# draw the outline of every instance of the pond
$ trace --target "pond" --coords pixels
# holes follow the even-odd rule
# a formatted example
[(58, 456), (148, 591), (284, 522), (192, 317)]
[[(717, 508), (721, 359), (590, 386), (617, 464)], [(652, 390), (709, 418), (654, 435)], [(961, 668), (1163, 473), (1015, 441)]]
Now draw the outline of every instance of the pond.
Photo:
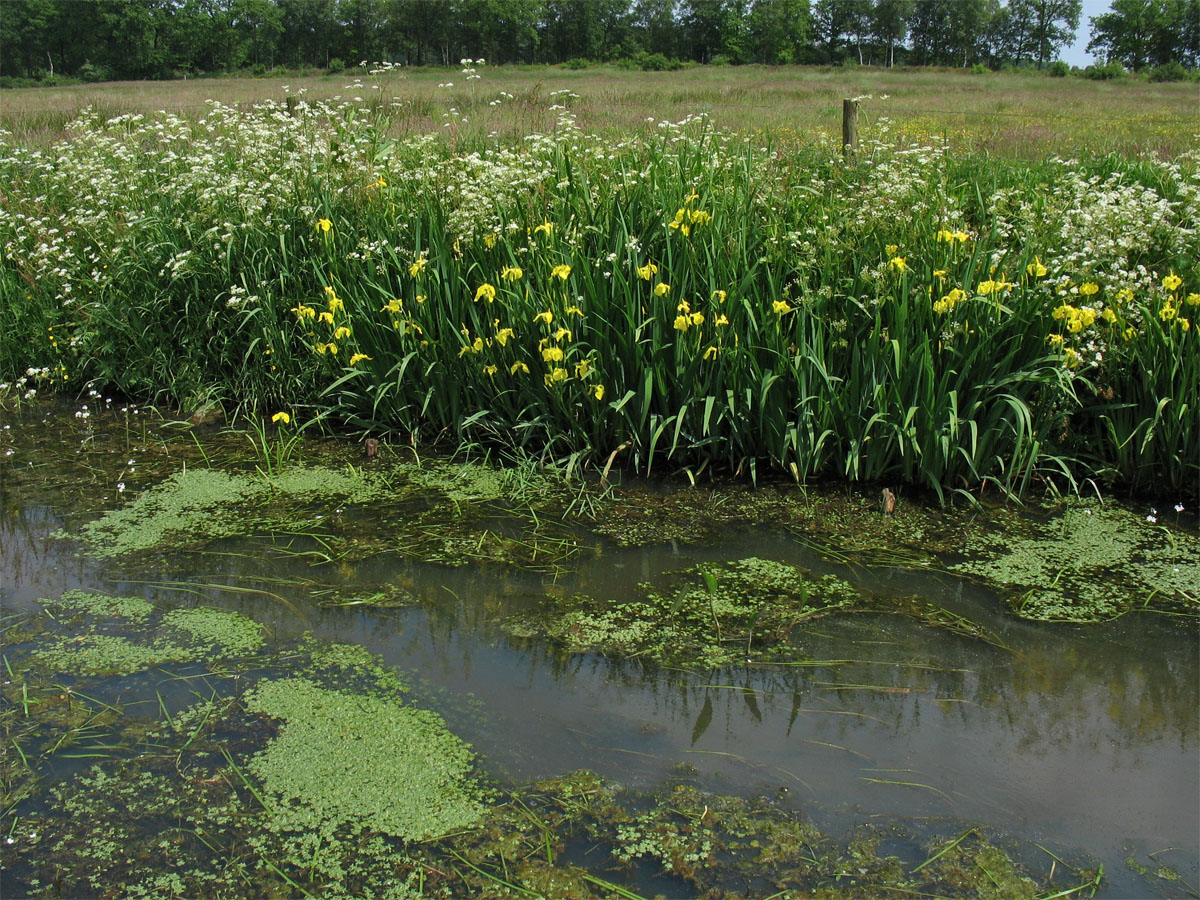
[(0, 595), (4, 609), (4, 861), (6, 896), (811, 896), (1195, 896), (1200, 877), (1200, 683), (1195, 623), (1200, 539), (1191, 515), (1093, 502), (1030, 510), (936, 510), (904, 496), (891, 517), (873, 499), (783, 485), (571, 484), (526, 464), (500, 471), (478, 460), (427, 460), (400, 443), (367, 460), (359, 446), (199, 427), (94, 399), (90, 410), (46, 404), (5, 413), (0, 448)]

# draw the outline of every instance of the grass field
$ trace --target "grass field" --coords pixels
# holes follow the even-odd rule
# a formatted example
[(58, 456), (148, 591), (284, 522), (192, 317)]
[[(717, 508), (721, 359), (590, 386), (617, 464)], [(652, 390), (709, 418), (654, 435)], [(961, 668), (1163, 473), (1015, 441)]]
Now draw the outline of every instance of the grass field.
[[(112, 393), (194, 409), (209, 403), (291, 428), (316, 422), (452, 445), (479, 443), (565, 465), (702, 472), (918, 483), (940, 494), (994, 490), (1018, 497), (1037, 484), (1068, 491), (1098, 485), (1184, 497), (1200, 492), (1200, 269), (1200, 158), (1192, 87), (956, 73), (691, 68), (680, 73), (481, 68), (478, 80), (444, 72), (317, 80), (311, 88), (260, 81), (212, 81), (5, 93), (10, 132), (0, 136), (0, 292), (7, 324), (0, 339), (0, 403), (20, 403), (35, 390)], [(840, 150), (840, 97), (867, 94), (859, 154), (848, 162)], [(71, 102), (96, 104), (70, 123)]]
[[(229, 78), (163, 82), (128, 82), (0, 92), (0, 125), (23, 143), (45, 143), (61, 136), (65, 124), (90, 105), (106, 116), (169, 109), (192, 115), (202, 115), (207, 99), (238, 105), (301, 94), (311, 101), (357, 96), (394, 106), (394, 134), (442, 129), (452, 106), (478, 136), (496, 132), (511, 139), (553, 127), (553, 92), (569, 90), (579, 97), (572, 104), (580, 127), (585, 131), (624, 135), (644, 130), (647, 118), (675, 120), (705, 112), (717, 128), (747, 134), (769, 131), (779, 140), (839, 143), (842, 98), (872, 96), (863, 106), (864, 123), (880, 130), (882, 118), (892, 138), (924, 143), (949, 143), (953, 148), (1027, 159), (1053, 154), (1148, 152), (1167, 159), (1194, 145), (1200, 132), (1200, 98), (1196, 84), (1151, 84), (1133, 79), (1105, 82), (1022, 73), (973, 74), (965, 70), (790, 67), (697, 67), (675, 72), (641, 72), (606, 66), (574, 71), (558, 67), (478, 66), (479, 79), (468, 82), (458, 69), (412, 69), (361, 78), (347, 74), (286, 79)], [(503, 92), (513, 95), (512, 103), (490, 106)]]

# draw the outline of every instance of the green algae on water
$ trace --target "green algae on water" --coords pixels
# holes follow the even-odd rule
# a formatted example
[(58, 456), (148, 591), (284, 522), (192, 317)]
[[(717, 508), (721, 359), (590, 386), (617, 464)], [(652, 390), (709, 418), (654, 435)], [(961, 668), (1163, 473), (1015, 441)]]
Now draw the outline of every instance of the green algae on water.
[(1137, 608), (1162, 608), (1198, 615), (1200, 607), (1200, 536), (1144, 520), (1128, 509), (1096, 503), (1074, 503), (1044, 522), (1009, 523), (1005, 530), (978, 534), (965, 548), (970, 557), (952, 568), (1000, 586), (1012, 611), (1023, 618), (1047, 621), (1090, 622), (1108, 620)]
[(198, 607), (190, 609), (178, 609), (165, 614), (162, 619), (163, 626), (184, 632), (190, 637), (190, 642), (207, 650), (219, 649), (225, 656), (236, 656), (248, 654), (262, 647), (264, 643), (262, 626), (254, 620), (237, 612), (206, 607)]
[(666, 590), (642, 583), (636, 596), (624, 602), (602, 602), (583, 594), (548, 601), (548, 607), (534, 617), (514, 617), (506, 626), (517, 636), (544, 633), (575, 651), (590, 650), (647, 658), (684, 666), (710, 666), (743, 663), (750, 657), (760, 659), (796, 655), (786, 640), (794, 627), (802, 621), (851, 606), (861, 599), (859, 592), (847, 582), (832, 575), (813, 576), (798, 567), (766, 559), (754, 557), (722, 564), (705, 564), (680, 572)]
[(433, 712), (400, 705), (398, 701), (326, 689), (302, 677), (260, 682), (245, 698), (246, 710), (284, 720), (280, 733), (247, 766), (270, 798), (270, 827), (277, 831), (303, 832), (347, 825), (365, 827), (408, 840), (422, 840), (468, 826), (482, 813), (470, 775), (473, 758), (469, 748), (446, 730), (443, 721)]
[(290, 520), (278, 506), (323, 503), (362, 503), (385, 496), (388, 491), (383, 481), (358, 471), (340, 471), (319, 467), (286, 469), (269, 479), (199, 467), (177, 472), (124, 507), (106, 512), (101, 518), (82, 526), (80, 538), (90, 554), (101, 557), (115, 557), (170, 545), (253, 533)]
[(79, 614), (108, 618), (126, 619), (137, 622), (144, 622), (152, 614), (153, 606), (143, 598), (113, 596), (74, 589), (66, 591), (56, 600), (43, 601), (49, 606)]

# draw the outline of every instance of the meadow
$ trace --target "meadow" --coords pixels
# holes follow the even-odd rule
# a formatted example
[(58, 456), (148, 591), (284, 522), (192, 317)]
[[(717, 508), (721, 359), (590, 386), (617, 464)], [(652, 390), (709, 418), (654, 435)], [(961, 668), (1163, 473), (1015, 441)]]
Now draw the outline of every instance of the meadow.
[[(455, 446), (475, 442), (566, 466), (701, 475), (710, 472), (918, 484), (941, 495), (1106, 489), (1195, 498), (1200, 490), (1200, 338), (1192, 326), (1200, 303), (1196, 221), (1200, 200), (1194, 87), (987, 74), (732, 68), (646, 73), (604, 69), (490, 69), (483, 63), (452, 72), (380, 72), (299, 81), (233, 80), (6, 91), (0, 149), (0, 286), (7, 323), (0, 354), (0, 402), (20, 403), (38, 389), (127, 396), (193, 410), (211, 403), (292, 430), (314, 423)], [(862, 145), (852, 161), (840, 153), (840, 103), (843, 96), (863, 97)]]

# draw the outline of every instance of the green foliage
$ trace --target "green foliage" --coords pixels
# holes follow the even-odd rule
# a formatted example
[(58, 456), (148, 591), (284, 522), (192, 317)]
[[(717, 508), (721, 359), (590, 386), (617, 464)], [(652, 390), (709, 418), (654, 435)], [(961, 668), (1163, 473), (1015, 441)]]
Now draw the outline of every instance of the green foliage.
[(1048, 73), (1051, 77), (1060, 78), (1068, 76), (1071, 70), (1069, 65), (1064, 60), (1057, 60), (1047, 69)]
[[(356, 427), (460, 444), (482, 443), (578, 465), (727, 469), (754, 479), (769, 466), (799, 481), (830, 475), (858, 481), (899, 478), (939, 492), (995, 485), (1014, 497), (1053, 477), (1066, 487), (1099, 469), (1137, 485), (1163, 475), (1171, 488), (1186, 490), (1199, 474), (1186, 380), (1200, 330), (1184, 328), (1194, 293), (1194, 161), (1004, 164), (867, 142), (856, 167), (816, 148), (779, 150), (715, 133), (700, 120), (657, 124), (646, 137), (615, 142), (579, 132), (570, 116), (519, 149), (385, 136), (387, 121), (347, 104), (305, 112), (270, 105), (244, 113), (218, 106), (200, 123), (86, 118), (50, 159), (12, 148), (0, 166), (15, 190), (0, 284), (18, 301), (10, 315), (11, 333), (29, 336), (0, 346), (0, 378), (36, 377), (57, 388), (90, 385), (140, 396), (160, 394), (189, 407), (204, 397), (269, 412), (310, 408)], [(1169, 327), (1156, 328), (1172, 269), (1183, 279)], [(287, 440), (271, 441), (260, 441), (267, 478), (286, 461)], [(1053, 316), (1066, 297), (1091, 318), (1077, 331)], [(74, 212), (49, 228), (34, 197)], [(1062, 423), (1072, 415), (1079, 433), (1108, 435), (1084, 447)], [(1119, 410), (1104, 398), (1110, 388), (1123, 397)], [(1103, 171), (1103, 194), (1089, 183)]]
[(1149, 81), (1153, 83), (1168, 82), (1177, 82), (1189, 80), (1191, 74), (1177, 61), (1173, 60), (1153, 67), (1149, 73)]
[(1094, 65), (1090, 66), (1085, 69), (1085, 76), (1093, 80), (1119, 80), (1125, 78), (1127, 74), (1125, 67), (1118, 61), (1114, 60), (1101, 65)]

